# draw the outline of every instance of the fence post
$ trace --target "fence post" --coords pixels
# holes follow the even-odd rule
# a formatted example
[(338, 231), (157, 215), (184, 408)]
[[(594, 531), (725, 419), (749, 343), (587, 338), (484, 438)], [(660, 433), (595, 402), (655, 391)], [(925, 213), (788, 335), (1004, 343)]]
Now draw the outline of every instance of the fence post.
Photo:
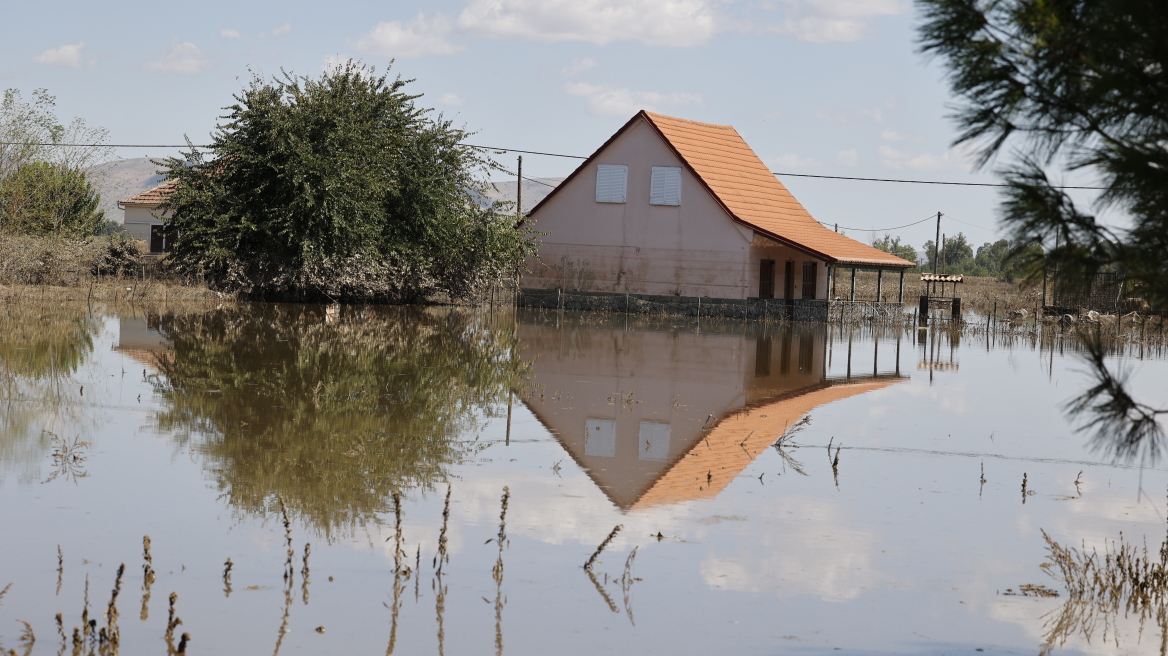
[(928, 325), (929, 303), (929, 297), (926, 295), (921, 295), (919, 301), (918, 327), (925, 327)]

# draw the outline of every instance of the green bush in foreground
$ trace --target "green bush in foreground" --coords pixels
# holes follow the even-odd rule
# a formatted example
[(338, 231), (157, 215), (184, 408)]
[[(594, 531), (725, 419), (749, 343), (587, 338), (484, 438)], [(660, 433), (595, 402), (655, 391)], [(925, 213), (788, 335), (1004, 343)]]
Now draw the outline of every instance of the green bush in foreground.
[(194, 151), (166, 161), (167, 177), (178, 184), (162, 210), (172, 212), (170, 226), (179, 236), (169, 262), (183, 273), (205, 274), (208, 285), (268, 300), (412, 302), (440, 292), (456, 298), (469, 296), (501, 277), (514, 275), (534, 246), (514, 216), (478, 202), (486, 194), (486, 173), (496, 165), (475, 149), (459, 145), (469, 134), (414, 104), (415, 96), (402, 92), (408, 81), (375, 76), (372, 68), (350, 62), (313, 79), (289, 75), (269, 81), (257, 77), (239, 95), (213, 137), (211, 160)]

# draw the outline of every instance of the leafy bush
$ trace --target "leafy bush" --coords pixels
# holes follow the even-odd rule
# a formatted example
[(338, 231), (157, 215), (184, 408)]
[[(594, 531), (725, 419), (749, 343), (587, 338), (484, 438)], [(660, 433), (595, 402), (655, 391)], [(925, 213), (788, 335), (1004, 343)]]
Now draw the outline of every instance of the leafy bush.
[(477, 200), (487, 194), (486, 173), (496, 166), (477, 150), (459, 144), (470, 134), (414, 105), (416, 97), (401, 90), (409, 82), (375, 75), (374, 69), (350, 62), (315, 79), (288, 75), (269, 81), (256, 77), (227, 110), (227, 121), (213, 136), (211, 160), (196, 149), (165, 162), (167, 178), (177, 182), (174, 192), (159, 210), (170, 213), (169, 225), (179, 236), (167, 263), (181, 273), (204, 276), (210, 286), (268, 300), (411, 302), (441, 292), (456, 298), (469, 296), (502, 277), (513, 276), (534, 246), (516, 219), (497, 204), (483, 206)]
[(0, 180), (0, 228), (7, 232), (42, 236), (83, 237), (95, 234), (104, 224), (104, 211), (97, 208), (101, 198), (83, 172), (63, 165), (40, 161), (35, 161), (21, 166), (10, 175)]

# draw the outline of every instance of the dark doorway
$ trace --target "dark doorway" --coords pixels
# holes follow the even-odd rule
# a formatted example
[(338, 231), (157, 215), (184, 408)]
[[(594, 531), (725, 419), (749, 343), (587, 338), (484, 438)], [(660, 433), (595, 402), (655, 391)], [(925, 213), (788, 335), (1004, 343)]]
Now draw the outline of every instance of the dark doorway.
[(791, 301), (794, 297), (794, 285), (793, 262), (790, 261), (785, 262), (784, 277), (784, 298)]
[(774, 298), (775, 276), (775, 260), (763, 259), (760, 263), (759, 298), (769, 299)]
[(173, 249), (173, 238), (171, 234), (167, 229), (165, 225), (152, 225), (150, 233), (150, 253), (156, 253), (171, 252)]
[(817, 262), (804, 262), (803, 267), (803, 281), (802, 298), (807, 299), (814, 299), (816, 296), (817, 280)]

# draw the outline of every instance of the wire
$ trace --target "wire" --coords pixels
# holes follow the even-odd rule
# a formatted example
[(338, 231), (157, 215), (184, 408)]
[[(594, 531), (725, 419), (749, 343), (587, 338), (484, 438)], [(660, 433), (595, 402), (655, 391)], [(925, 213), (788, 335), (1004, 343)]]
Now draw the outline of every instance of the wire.
[(492, 150), (502, 152), (514, 152), (528, 154), (540, 155), (565, 158), (579, 159), (583, 160), (589, 158), (582, 156), (550, 153), (515, 149), (484, 146), (469, 144), (457, 144), (459, 145), (474, 148), (478, 148), (486, 150)]
[[(908, 179), (894, 179), (805, 174), (772, 171), (772, 175), (836, 180), (915, 184), (1010, 188), (1010, 184), (995, 183), (914, 180)], [(152, 145), (134, 144), (110, 144), (46, 143), (0, 142), (1, 145), (55, 146), (66, 147), (150, 148), (187, 148), (189, 144), (175, 145), (156, 144)], [(468, 144), (457, 144), (466, 147), (503, 152), (512, 152), (536, 155), (584, 160), (589, 158), (582, 156)], [(1055, 189), (1090, 190), (1109, 190), (1111, 187), (1085, 186), (1051, 186)], [(207, 145), (191, 145), (200, 148), (212, 148)]]
[[(1000, 183), (989, 183), (942, 181), (932, 181), (901, 179), (890, 179), (840, 176), (787, 173), (774, 172), (770, 172), (777, 176), (786, 176), (840, 180), (882, 182), (939, 185), (990, 187), (1011, 187), (1012, 185)], [(1054, 186), (1050, 188), (1061, 189), (1100, 190), (1109, 190), (1111, 187), (1079, 186)]]
[(948, 214), (945, 214), (945, 216), (953, 220), (966, 225), (984, 230), (991, 232), (997, 232), (997, 230), (992, 229), (955, 218)]
[[(900, 226), (888, 228), (875, 229), (853, 228), (840, 226), (839, 228), (845, 230), (876, 232), (880, 232), (896, 230), (917, 225), (936, 218), (935, 214), (913, 223)], [(830, 223), (819, 221), (822, 225), (829, 227), (834, 225)]]

